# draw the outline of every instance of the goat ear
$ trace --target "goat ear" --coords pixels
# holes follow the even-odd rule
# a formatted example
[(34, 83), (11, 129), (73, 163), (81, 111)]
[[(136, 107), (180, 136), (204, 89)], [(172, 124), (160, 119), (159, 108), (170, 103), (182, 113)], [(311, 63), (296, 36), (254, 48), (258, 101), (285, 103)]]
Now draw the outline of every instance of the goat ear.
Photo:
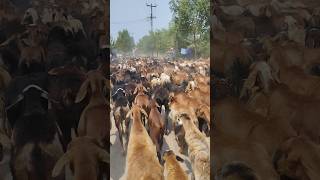
[(98, 150), (98, 159), (103, 162), (108, 163), (110, 163), (110, 154), (106, 151), (100, 148)]
[(5, 87), (7, 87), (11, 81), (12, 79), (10, 75), (5, 69), (1, 69), (0, 73), (2, 77), (2, 81), (3, 81)]
[(74, 128), (71, 128), (71, 139), (74, 140), (77, 136), (77, 135)]
[(176, 157), (177, 161), (184, 162), (184, 159), (179, 156), (176, 155)]
[(80, 102), (86, 97), (89, 86), (89, 82), (87, 79), (81, 86), (78, 93), (77, 94), (76, 98), (75, 103), (79, 103)]
[(137, 92), (137, 87), (136, 87), (133, 94), (136, 94)]
[(156, 101), (156, 105), (159, 109), (160, 106)]
[(63, 155), (62, 155), (58, 161), (56, 163), (52, 171), (52, 177), (57, 177), (60, 173), (61, 175), (61, 172), (63, 169), (65, 165), (69, 163), (71, 158), (71, 154), (70, 151), (68, 151)]

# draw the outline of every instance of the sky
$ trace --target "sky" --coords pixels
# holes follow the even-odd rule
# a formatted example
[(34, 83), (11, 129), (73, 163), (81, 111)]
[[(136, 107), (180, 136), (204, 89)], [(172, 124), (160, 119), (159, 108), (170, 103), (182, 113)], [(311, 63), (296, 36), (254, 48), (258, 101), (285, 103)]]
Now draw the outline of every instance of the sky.
[(154, 30), (164, 28), (168, 28), (170, 22), (172, 18), (172, 13), (169, 7), (169, 0), (110, 0), (110, 32), (112, 38), (116, 38), (119, 31), (126, 29), (128, 30), (130, 34), (134, 39), (136, 44), (145, 34), (146, 36), (151, 29), (150, 24), (150, 19), (147, 19), (147, 17), (150, 17), (150, 7), (146, 7), (146, 3), (152, 3), (157, 5), (157, 7), (153, 9), (153, 16), (157, 17), (153, 21)]

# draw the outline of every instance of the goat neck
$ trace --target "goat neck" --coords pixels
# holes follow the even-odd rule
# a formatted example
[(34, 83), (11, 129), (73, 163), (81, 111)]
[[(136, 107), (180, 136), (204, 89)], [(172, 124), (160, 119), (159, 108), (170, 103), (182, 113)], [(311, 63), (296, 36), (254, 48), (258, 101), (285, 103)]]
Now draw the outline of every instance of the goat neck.
[(75, 172), (74, 177), (75, 180), (88, 180), (88, 177), (90, 177), (90, 179), (98, 179), (96, 169), (95, 167), (88, 165), (84, 164), (86, 163), (81, 163), (82, 168), (84, 169), (83, 171), (79, 170)]
[[(201, 140), (201, 143), (204, 144), (205, 144), (206, 148), (210, 149), (209, 148), (209, 145), (206, 138), (198, 129), (194, 123), (195, 122), (191, 119), (182, 118), (183, 127), (184, 127), (186, 135), (185, 133), (185, 135), (186, 141), (190, 143), (187, 144), (194, 144), (192, 143), (198, 144), (197, 140)], [(198, 147), (202, 147), (204, 146), (200, 146)]]
[(131, 127), (132, 131), (142, 131), (144, 127), (141, 121), (141, 114), (139, 110), (135, 110), (133, 113), (133, 124), (132, 127), (133, 125), (132, 129)]
[(107, 104), (107, 101), (105, 97), (102, 93), (95, 93), (91, 95), (90, 99), (89, 104), (94, 105), (103, 104)]

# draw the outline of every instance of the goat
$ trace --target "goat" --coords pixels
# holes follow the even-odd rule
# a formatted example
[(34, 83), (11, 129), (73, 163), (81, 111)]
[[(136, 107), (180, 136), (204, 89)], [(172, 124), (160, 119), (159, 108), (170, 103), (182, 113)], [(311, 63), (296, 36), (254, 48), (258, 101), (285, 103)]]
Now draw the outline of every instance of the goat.
[(75, 180), (103, 180), (99, 176), (99, 171), (101, 167), (99, 164), (100, 162), (109, 163), (110, 161), (109, 153), (102, 147), (98, 140), (88, 136), (83, 136), (81, 137), (73, 137), (72, 140), (68, 146), (67, 152), (60, 157), (60, 158), (56, 163), (52, 171), (52, 176), (55, 177), (59, 175), (63, 169), (64, 165), (70, 164)]
[(244, 105), (240, 103), (233, 99), (225, 99), (217, 103), (215, 110), (215, 126), (214, 130), (222, 133), (231, 137), (240, 139), (259, 144), (261, 144), (271, 156), (275, 152), (277, 148), (281, 143), (289, 138), (296, 136), (297, 134), (293, 128), (288, 121), (278, 118), (271, 116), (267, 118), (246, 109)]
[(127, 117), (132, 117), (132, 124), (130, 134), (127, 154), (126, 163), (125, 173), (126, 179), (131, 180), (140, 180), (144, 179), (153, 180), (164, 180), (163, 173), (163, 169), (159, 162), (157, 158), (156, 149), (141, 121), (141, 111), (147, 118), (147, 113), (142, 108), (135, 104), (133, 104), (132, 109), (128, 112)]
[(314, 143), (307, 138), (302, 136), (294, 137), (289, 139), (280, 146), (279, 149), (275, 154), (273, 161), (275, 168), (279, 174), (285, 177), (296, 179), (307, 180), (305, 179), (315, 180), (320, 177), (320, 166), (318, 162), (320, 159), (320, 149), (319, 145)]
[(179, 164), (178, 160), (179, 161), (183, 162), (183, 159), (180, 157), (174, 154), (175, 153), (171, 150), (168, 151), (167, 151), (163, 154), (164, 168), (164, 174), (165, 180), (177, 180), (175, 179), (184, 180), (188, 180), (187, 174), (186, 173)]
[(195, 177), (196, 180), (209, 180), (210, 178), (210, 146), (208, 141), (204, 135), (200, 132), (187, 114), (180, 114), (179, 118), (182, 122), (185, 130), (185, 139), (188, 145), (188, 155), (191, 161), (192, 167)]
[(87, 136), (85, 135), (91, 136), (97, 139), (103, 143), (107, 149), (109, 142), (109, 132), (111, 124), (108, 114), (109, 106), (105, 97), (103, 91), (109, 84), (108, 79), (104, 78), (101, 72), (96, 70), (92, 70), (87, 73), (87, 78), (82, 84), (75, 99), (75, 103), (78, 103), (85, 99), (90, 91), (90, 98), (89, 103), (84, 109), (81, 115), (78, 127), (78, 134), (81, 136)]
[[(148, 92), (144, 86), (143, 86), (142, 83), (141, 83), (137, 85), (135, 89), (133, 94), (137, 94), (135, 98), (134, 103), (138, 105), (138, 106), (142, 108), (147, 112), (149, 111), (149, 106), (148, 108), (149, 104), (150, 104), (148, 95), (144, 94), (144, 92)], [(146, 125), (146, 121), (144, 117), (143, 122), (143, 124)]]
[[(279, 177), (274, 169), (272, 165), (272, 160), (270, 156), (267, 152), (261, 145), (236, 138), (231, 138), (223, 134), (218, 132), (214, 132), (214, 148), (210, 149), (213, 151), (210, 153), (214, 154), (213, 159), (214, 164), (213, 164), (211, 173), (212, 173), (214, 178), (219, 179), (223, 179), (228, 177), (240, 177), (235, 174), (248, 174), (248, 170), (251, 171), (250, 176), (254, 176), (258, 179), (275, 180), (279, 179)], [(231, 166), (235, 167), (233, 172), (230, 168)], [(229, 174), (226, 173), (229, 172)]]
[(150, 134), (150, 136), (153, 142), (156, 146), (157, 151), (157, 155), (160, 162), (161, 157), (160, 153), (162, 148), (164, 131), (165, 126), (164, 121), (159, 111), (158, 112), (158, 107), (160, 107), (157, 103), (155, 99), (152, 99), (150, 102), (150, 111), (149, 116), (148, 123)]
[[(263, 90), (261, 91), (255, 91), (251, 93), (251, 97), (248, 102), (253, 101), (256, 103), (250, 103), (251, 108), (255, 109), (256, 104), (262, 112), (267, 112), (266, 114), (270, 117), (277, 117), (281, 120), (289, 122), (290, 124), (298, 134), (303, 134), (308, 136), (312, 140), (317, 143), (320, 141), (319, 137), (318, 127), (320, 126), (317, 115), (320, 105), (319, 100), (312, 98), (314, 97), (300, 95), (294, 92), (287, 86), (283, 84), (278, 84), (272, 79), (271, 75), (264, 72), (260, 69), (258, 71), (262, 78), (260, 78), (261, 84), (258, 88)], [(257, 81), (257, 76), (251, 76), (254, 78), (251, 80), (247, 79), (252, 83), (244, 83), (246, 84), (255, 84)], [(249, 89), (247, 85), (243, 87)]]
[[(123, 150), (123, 153), (125, 153), (125, 148), (126, 148), (128, 144), (129, 130), (129, 121), (125, 116), (130, 109), (129, 108), (128, 104), (125, 106), (116, 106), (114, 111), (113, 114), (115, 122), (115, 124), (118, 130), (120, 142)], [(126, 140), (126, 146), (123, 141), (123, 140)]]

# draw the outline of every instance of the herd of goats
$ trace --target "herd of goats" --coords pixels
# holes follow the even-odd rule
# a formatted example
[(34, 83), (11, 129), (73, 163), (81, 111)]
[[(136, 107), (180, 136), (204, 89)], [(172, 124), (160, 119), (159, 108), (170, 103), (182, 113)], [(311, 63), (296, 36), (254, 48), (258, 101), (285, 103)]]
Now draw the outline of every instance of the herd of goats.
[[(210, 119), (210, 78), (209, 74), (210, 68), (209, 59), (199, 59), (191, 61), (180, 60), (174, 61), (169, 61), (164, 59), (142, 58), (115, 61), (111, 65), (111, 116), (114, 116), (115, 124), (118, 131), (123, 153), (126, 157), (126, 163), (124, 175), (124, 179), (150, 179), (188, 180), (187, 174), (182, 167), (183, 159), (177, 154), (181, 153), (187, 155), (190, 160), (192, 169), (193, 175), (196, 180), (210, 180)], [(168, 135), (173, 130), (175, 137), (175, 141), (179, 145), (180, 151), (176, 152), (172, 149), (167, 150), (162, 155), (164, 136)]]
[(291, 0), (266, 0), (257, 2), (252, 0), (229, 0), (223, 1), (217, 0), (214, 5), (211, 20), (212, 26), (211, 53), (213, 79), (212, 84), (214, 99), (211, 103), (213, 116), (211, 134), (213, 147), (211, 172), (214, 179), (259, 180), (315, 180), (320, 179), (320, 121), (319, 117), (320, 107), (320, 75), (319, 71), (320, 59), (320, 1), (310, 0), (301, 1)]

